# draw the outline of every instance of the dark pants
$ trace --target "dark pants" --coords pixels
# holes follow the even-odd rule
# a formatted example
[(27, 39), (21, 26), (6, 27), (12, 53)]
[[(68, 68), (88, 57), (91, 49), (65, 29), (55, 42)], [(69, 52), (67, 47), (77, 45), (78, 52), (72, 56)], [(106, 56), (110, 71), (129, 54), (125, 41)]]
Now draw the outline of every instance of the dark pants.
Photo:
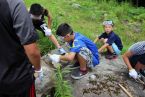
[(129, 58), (129, 60), (133, 68), (134, 68), (137, 63), (138, 62), (139, 62), (144, 65), (145, 65), (145, 54), (141, 54), (143, 55), (135, 55)]
[(35, 91), (35, 87), (33, 83), (31, 87), (29, 87), (31, 88), (25, 91), (20, 94), (15, 95), (1, 94), (0, 93), (0, 97), (36, 97)]

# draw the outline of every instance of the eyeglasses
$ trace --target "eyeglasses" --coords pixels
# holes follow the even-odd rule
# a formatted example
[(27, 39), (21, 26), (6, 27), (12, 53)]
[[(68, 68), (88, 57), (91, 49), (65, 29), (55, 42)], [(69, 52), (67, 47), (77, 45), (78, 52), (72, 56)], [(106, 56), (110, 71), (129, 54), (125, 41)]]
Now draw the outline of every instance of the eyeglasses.
[(59, 36), (58, 35), (59, 39), (64, 40), (65, 36)]
[(113, 25), (113, 21), (109, 20), (105, 21), (104, 20), (103, 25)]

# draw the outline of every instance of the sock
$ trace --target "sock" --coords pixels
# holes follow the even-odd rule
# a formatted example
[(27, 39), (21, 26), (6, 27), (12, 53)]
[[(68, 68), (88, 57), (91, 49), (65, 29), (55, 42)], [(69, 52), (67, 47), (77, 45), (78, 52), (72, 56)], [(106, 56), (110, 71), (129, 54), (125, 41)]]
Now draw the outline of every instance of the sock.
[(114, 52), (111, 54), (116, 55), (116, 53)]
[(84, 70), (80, 69), (80, 71), (84, 74), (86, 74), (88, 71), (86, 67), (86, 70)]

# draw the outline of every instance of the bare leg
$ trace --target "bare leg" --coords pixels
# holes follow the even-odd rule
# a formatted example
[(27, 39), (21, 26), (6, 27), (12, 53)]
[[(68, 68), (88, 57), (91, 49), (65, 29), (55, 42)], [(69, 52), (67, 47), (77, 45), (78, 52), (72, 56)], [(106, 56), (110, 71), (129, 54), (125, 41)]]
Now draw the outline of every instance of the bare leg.
[(80, 69), (84, 71), (87, 70), (87, 63), (85, 59), (81, 56), (78, 54), (76, 55), (77, 61), (78, 61), (80, 65)]
[(114, 53), (114, 51), (112, 47), (113, 46), (107, 46), (107, 50), (108, 48), (109, 52)]

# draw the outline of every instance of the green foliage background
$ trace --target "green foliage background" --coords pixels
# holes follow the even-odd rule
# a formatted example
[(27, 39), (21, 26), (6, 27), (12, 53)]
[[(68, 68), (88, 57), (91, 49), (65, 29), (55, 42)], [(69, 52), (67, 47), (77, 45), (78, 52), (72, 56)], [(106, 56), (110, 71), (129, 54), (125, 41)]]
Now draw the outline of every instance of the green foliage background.
[[(82, 33), (88, 37), (93, 40), (95, 39), (97, 35), (101, 34), (103, 31), (102, 22), (107, 19), (113, 20), (115, 24), (114, 29), (114, 30), (121, 38), (123, 42), (124, 46), (123, 53), (127, 50), (130, 45), (138, 41), (145, 40), (145, 9), (141, 7), (139, 8), (133, 7), (128, 3), (126, 2), (119, 4), (114, 0), (25, 0), (26, 6), (29, 8), (32, 3), (39, 3), (49, 10), (51, 14), (53, 19), (53, 23), (52, 27), (54, 35), (57, 27), (60, 23), (66, 22), (70, 24), (73, 27), (74, 31), (78, 31), (78, 32)], [(40, 38), (38, 42), (41, 50), (42, 54), (44, 54), (49, 51), (49, 50), (54, 48), (54, 46), (47, 38), (40, 35)], [(97, 46), (99, 47), (100, 46), (97, 42)]]

